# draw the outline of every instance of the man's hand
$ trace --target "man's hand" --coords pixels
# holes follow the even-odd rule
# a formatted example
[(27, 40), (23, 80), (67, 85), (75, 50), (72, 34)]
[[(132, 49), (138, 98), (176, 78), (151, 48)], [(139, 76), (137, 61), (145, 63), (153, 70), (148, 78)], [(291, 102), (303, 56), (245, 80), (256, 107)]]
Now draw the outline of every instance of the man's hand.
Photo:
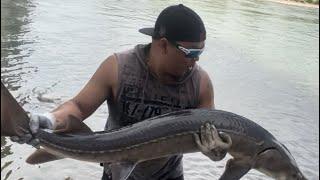
[(215, 127), (216, 126), (209, 124), (211, 123), (207, 123), (203, 126), (201, 126), (200, 133), (200, 135), (199, 135), (195, 133), (194, 135), (196, 143), (201, 152), (212, 160), (214, 161), (218, 161), (223, 159), (226, 155), (228, 148), (230, 148), (232, 143), (230, 136), (223, 132), (219, 133), (218, 132)]
[(52, 130), (56, 121), (54, 116), (50, 113), (47, 113), (43, 114), (31, 114), (30, 118), (29, 127), (31, 131), (32, 134), (28, 133), (23, 136), (17, 137), (19, 136), (16, 136), (10, 137), (11, 141), (16, 142), (22, 144), (26, 143), (33, 146), (37, 147), (39, 144), (39, 140), (34, 137), (33, 135), (37, 133), (40, 128), (43, 129), (50, 129)]

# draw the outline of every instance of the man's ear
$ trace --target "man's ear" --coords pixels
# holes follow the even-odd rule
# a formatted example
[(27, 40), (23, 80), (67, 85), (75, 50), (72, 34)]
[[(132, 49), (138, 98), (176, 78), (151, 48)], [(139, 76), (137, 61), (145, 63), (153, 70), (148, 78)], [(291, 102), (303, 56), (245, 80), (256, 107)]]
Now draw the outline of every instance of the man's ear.
[(164, 37), (160, 39), (159, 40), (159, 46), (161, 50), (161, 53), (164, 55), (166, 55), (168, 52), (169, 41), (165, 38)]

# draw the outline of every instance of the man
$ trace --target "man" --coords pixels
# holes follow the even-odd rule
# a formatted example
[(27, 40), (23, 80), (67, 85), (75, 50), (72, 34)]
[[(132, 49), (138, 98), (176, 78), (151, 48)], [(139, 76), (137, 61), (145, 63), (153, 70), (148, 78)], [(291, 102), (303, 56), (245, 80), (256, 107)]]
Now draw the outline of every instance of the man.
[[(81, 120), (85, 119), (89, 116), (107, 99), (109, 111), (109, 115), (105, 129), (109, 130), (118, 128), (141, 121), (154, 116), (178, 110), (194, 108), (214, 108), (214, 99), (213, 88), (208, 74), (196, 64), (205, 46), (206, 32), (204, 25), (200, 17), (193, 10), (181, 4), (168, 7), (162, 11), (157, 19), (154, 28), (144, 28), (139, 30), (141, 33), (152, 36), (152, 42), (147, 45), (137, 45), (134, 49), (112, 55), (103, 62), (86, 85), (77, 96), (66, 102), (52, 112), (44, 115), (32, 115), (30, 125), (32, 132), (37, 132), (39, 128), (43, 128), (56, 129), (64, 126), (68, 116), (71, 114)], [(176, 155), (170, 157), (162, 158), (144, 162), (138, 164), (131, 174), (129, 179), (183, 180), (182, 155)], [(211, 133), (215, 131), (214, 127), (208, 127), (203, 129), (201, 136), (201, 142), (198, 137), (196, 141), (201, 151), (207, 156), (215, 161), (215, 155), (212, 153), (214, 140)], [(107, 164), (102, 179), (112, 179), (112, 173)], [(33, 144), (36, 140), (25, 139), (29, 144)]]

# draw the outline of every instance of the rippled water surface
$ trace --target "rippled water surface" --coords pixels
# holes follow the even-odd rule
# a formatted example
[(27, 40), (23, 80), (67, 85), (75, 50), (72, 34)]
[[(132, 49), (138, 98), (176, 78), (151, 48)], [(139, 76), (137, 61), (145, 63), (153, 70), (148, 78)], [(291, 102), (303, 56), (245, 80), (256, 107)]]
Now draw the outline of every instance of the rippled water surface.
[[(197, 11), (204, 21), (207, 31), (206, 49), (199, 63), (209, 74), (214, 84), (216, 107), (245, 116), (266, 128), (288, 147), (306, 176), (312, 180), (319, 179), (319, 43), (319, 9), (291, 6), (260, 0), (252, 0), (198, 1), (188, 0), (183, 3)], [(49, 0), (45, 1), (35, 0), (1, 0), (1, 80), (27, 111), (40, 112), (50, 111), (59, 104), (75, 95), (85, 84), (102, 61), (110, 54), (131, 48), (136, 44), (150, 42), (150, 38), (137, 32), (139, 28), (153, 26), (156, 17), (164, 7), (182, 1), (133, 1), (71, 0), (60, 2)], [(1, 179), (99, 179), (103, 169), (97, 164), (67, 159), (35, 166), (25, 163), (26, 156), (34, 150), (30, 146), (12, 143), (8, 138), (1, 138)], [(217, 179), (222, 174), (227, 158), (219, 162), (212, 162), (199, 153), (185, 155), (184, 162), (185, 180)], [(93, 130), (103, 130), (108, 112), (105, 103), (86, 122)], [(252, 170), (242, 179), (270, 179), (258, 171)]]

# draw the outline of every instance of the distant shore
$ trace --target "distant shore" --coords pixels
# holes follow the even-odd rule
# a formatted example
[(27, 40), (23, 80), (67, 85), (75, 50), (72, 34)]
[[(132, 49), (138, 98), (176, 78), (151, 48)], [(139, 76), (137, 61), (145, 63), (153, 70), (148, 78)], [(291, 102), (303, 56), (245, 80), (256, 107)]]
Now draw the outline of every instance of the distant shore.
[(315, 8), (319, 8), (319, 4), (315, 4), (302, 1), (300, 2), (292, 0), (268, 0), (270, 1), (284, 4), (291, 5), (306, 7)]

